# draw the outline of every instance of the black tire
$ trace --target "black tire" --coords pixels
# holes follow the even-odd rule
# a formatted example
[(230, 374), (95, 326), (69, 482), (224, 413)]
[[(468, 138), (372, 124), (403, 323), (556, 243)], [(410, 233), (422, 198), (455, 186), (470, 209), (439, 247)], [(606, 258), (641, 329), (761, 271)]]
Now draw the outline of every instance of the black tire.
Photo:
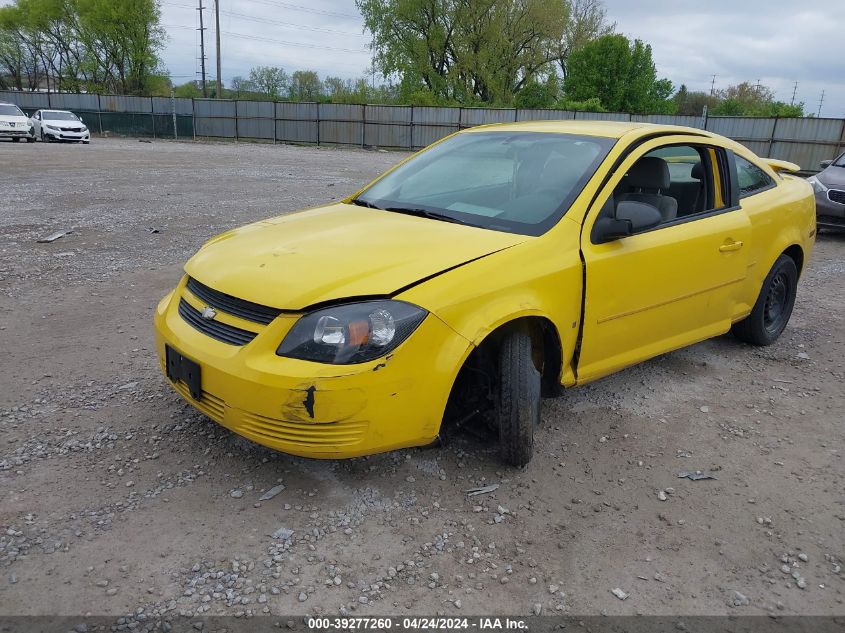
[(20, 142), (21, 138), (19, 137), (13, 137), (13, 141), (17, 143), (18, 142)]
[(499, 432), (501, 458), (509, 465), (519, 467), (526, 465), (533, 456), (534, 431), (540, 420), (540, 408), (541, 374), (535, 366), (532, 357), (532, 344), (530, 335), (523, 332), (515, 332), (506, 336), (502, 341), (499, 354), (499, 381), (496, 405), (496, 414)]
[(27, 144), (28, 143), (32, 143), (36, 140), (34, 136), (30, 137), (26, 137)]
[(43, 130), (41, 130), (40, 134), (40, 138), (41, 142), (47, 142), (47, 140), (46, 138)]
[(761, 291), (749, 316), (733, 325), (732, 332), (738, 339), (751, 345), (766, 346), (775, 342), (786, 327), (794, 307), (797, 289), (798, 272), (794, 260), (786, 255), (781, 255), (776, 261), (763, 283)]

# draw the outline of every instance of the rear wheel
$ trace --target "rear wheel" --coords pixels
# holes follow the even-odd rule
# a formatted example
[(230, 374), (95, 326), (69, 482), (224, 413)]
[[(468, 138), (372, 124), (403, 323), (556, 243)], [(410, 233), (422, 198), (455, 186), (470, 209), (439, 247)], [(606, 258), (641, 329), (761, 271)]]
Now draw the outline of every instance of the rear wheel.
[(27, 144), (28, 143), (32, 143), (36, 140), (34, 136), (30, 137), (26, 137)]
[(532, 340), (527, 332), (514, 332), (507, 335), (502, 341), (499, 352), (499, 381), (496, 405), (496, 415), (498, 424), (501, 456), (507, 464), (518, 467), (526, 465), (533, 455), (534, 431), (540, 420), (541, 373), (536, 367), (532, 355)]
[(739, 339), (752, 345), (765, 346), (774, 343), (784, 330), (790, 318), (796, 298), (798, 273), (794, 260), (786, 255), (781, 255), (776, 261), (763, 283), (761, 291), (750, 315), (732, 327), (733, 334)]
[(13, 137), (13, 141), (17, 143), (18, 142), (20, 142), (21, 138), (19, 137)]

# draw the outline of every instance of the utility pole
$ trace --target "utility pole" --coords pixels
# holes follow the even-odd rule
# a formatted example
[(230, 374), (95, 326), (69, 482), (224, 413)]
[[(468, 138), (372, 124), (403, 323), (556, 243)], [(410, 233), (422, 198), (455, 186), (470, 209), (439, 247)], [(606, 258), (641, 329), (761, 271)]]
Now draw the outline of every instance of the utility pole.
[(711, 86), (711, 90), (710, 95), (711, 97), (714, 96), (715, 79), (716, 79), (717, 75), (713, 73), (712, 77)]
[(820, 115), (825, 94), (824, 88), (821, 92), (821, 93), (818, 110), (817, 117), (820, 117)]
[(202, 4), (202, 0), (198, 0), (199, 21), (200, 23), (199, 32), (200, 30), (201, 65), (202, 93), (204, 98), (207, 98), (206, 71), (205, 63), (206, 59), (204, 41), (204, 32), (205, 30), (203, 20), (203, 11), (205, 8)]
[(215, 23), (216, 45), (216, 84), (217, 98), (222, 99), (221, 59), (220, 21), (220, 0), (215, 0)]
[(794, 105), (796, 95), (797, 91), (798, 81), (795, 81), (791, 100), (790, 105)]

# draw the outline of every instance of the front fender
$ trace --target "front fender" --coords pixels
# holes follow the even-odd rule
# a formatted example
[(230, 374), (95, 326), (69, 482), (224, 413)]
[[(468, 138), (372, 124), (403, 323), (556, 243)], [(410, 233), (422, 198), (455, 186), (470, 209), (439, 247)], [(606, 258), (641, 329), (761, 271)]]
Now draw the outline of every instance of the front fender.
[(524, 317), (543, 317), (551, 321), (557, 331), (563, 350), (564, 376), (570, 366), (580, 319), (582, 291), (582, 270), (578, 247), (578, 226), (567, 222), (564, 230), (551, 232), (451, 271), (412, 288), (397, 297), (424, 307), (436, 315), (463, 337), (478, 345), (492, 332), (508, 322)]

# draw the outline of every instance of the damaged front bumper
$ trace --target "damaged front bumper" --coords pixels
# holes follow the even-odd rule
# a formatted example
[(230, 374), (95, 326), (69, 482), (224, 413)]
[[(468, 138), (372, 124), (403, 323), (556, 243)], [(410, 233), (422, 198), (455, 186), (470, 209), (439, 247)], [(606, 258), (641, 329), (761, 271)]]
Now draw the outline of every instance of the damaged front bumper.
[[(430, 444), (436, 439), (452, 383), (472, 345), (431, 313), (408, 340), (384, 358), (356, 365), (330, 365), (276, 356), (277, 347), (299, 316), (282, 314), (244, 345), (232, 345), (213, 339), (190, 324), (179, 314), (179, 303), (185, 299), (201, 311), (202, 305), (184, 287), (185, 281), (159, 304), (155, 317), (156, 345), (162, 369), (166, 375), (166, 345), (200, 366), (200, 399), (193, 398), (186, 382), (170, 380), (173, 387), (195, 408), (229, 429), (253, 441), (286, 453), (313, 458), (342, 458), (366, 455), (401, 448)], [(246, 323), (235, 317), (222, 313), (216, 318), (238, 328)]]

